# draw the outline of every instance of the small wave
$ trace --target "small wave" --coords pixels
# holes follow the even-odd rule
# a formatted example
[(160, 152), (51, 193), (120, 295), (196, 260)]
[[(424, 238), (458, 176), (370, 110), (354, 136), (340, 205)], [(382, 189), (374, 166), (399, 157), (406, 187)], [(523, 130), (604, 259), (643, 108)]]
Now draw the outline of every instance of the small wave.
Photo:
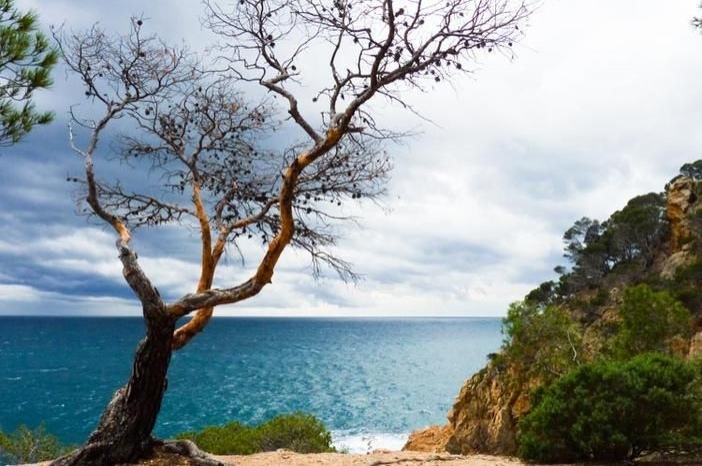
[(375, 450), (384, 450), (397, 451), (401, 450), (408, 438), (409, 433), (374, 433), (352, 434), (345, 432), (332, 432), (333, 446), (338, 450), (358, 454), (369, 453)]
[(16, 377), (6, 377), (5, 380), (10, 381), (17, 381), (22, 379), (21, 375)]
[(57, 368), (46, 368), (38, 369), (38, 372), (42, 373), (46, 373), (57, 372), (67, 371), (69, 369), (66, 367), (61, 367)]

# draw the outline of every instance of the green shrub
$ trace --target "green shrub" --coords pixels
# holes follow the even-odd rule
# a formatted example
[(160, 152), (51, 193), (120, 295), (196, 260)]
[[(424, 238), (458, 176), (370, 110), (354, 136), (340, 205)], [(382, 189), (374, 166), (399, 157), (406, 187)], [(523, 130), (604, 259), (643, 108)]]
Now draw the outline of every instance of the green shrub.
[(672, 342), (675, 337), (689, 338), (692, 329), (691, 322), (691, 316), (688, 310), (668, 292), (664, 291), (654, 292), (648, 285), (642, 284), (625, 289), (623, 302), (619, 309), (620, 320), (619, 329), (612, 342), (613, 354), (619, 358), (626, 359), (638, 354), (651, 351), (670, 352)]
[(322, 423), (313, 416), (300, 413), (276, 417), (258, 427), (260, 439), (260, 447), (262, 451), (274, 451), (281, 448), (289, 449), (301, 453), (313, 453), (333, 451), (331, 435)]
[(256, 429), (247, 426), (238, 422), (234, 422), (221, 426), (209, 426), (198, 432), (192, 431), (179, 434), (176, 438), (192, 440), (202, 449), (210, 453), (218, 455), (231, 454), (252, 454), (261, 451), (259, 445), (259, 441)]
[(700, 366), (658, 353), (650, 353), (638, 356), (628, 361), (601, 361), (584, 365), (534, 393), (532, 401), (534, 409), (519, 422), (519, 455), (522, 459), (541, 462), (618, 461), (635, 458), (644, 452), (686, 448), (700, 445), (702, 441), (696, 434), (701, 426), (702, 400), (699, 388)]
[(15, 432), (7, 434), (0, 431), (0, 462), (15, 463), (32, 463), (54, 459), (65, 454), (73, 448), (62, 444), (57, 438), (47, 432), (44, 425), (40, 424), (37, 428), (31, 429), (24, 425), (20, 425)]
[(535, 376), (544, 381), (548, 381), (565, 373), (580, 363), (578, 357), (582, 352), (582, 341), (580, 328), (574, 321), (568, 311), (557, 306), (541, 306), (526, 301), (510, 304), (507, 317), (503, 319), (502, 331), (505, 336), (503, 347), (507, 360), (521, 369), (529, 376)]
[(299, 413), (284, 415), (279, 415), (262, 424), (252, 427), (236, 422), (231, 423), (224, 426), (210, 426), (199, 432), (192, 431), (179, 434), (177, 438), (192, 440), (202, 449), (213, 454), (251, 454), (263, 451), (272, 451), (283, 448), (302, 453), (317, 453), (334, 451), (331, 442), (331, 434), (321, 422), (313, 416)]

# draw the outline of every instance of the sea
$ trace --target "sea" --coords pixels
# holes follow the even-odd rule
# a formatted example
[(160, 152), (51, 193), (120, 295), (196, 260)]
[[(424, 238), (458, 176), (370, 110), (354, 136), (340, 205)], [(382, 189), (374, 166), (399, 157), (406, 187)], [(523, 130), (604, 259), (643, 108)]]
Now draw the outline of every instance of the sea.
[[(376, 449), (401, 449), (410, 431), (434, 424), (443, 424), (463, 382), (485, 364), (489, 353), (497, 351), (502, 341), (500, 318), (216, 318), (184, 349), (173, 355), (168, 387), (155, 433), (163, 439), (185, 431), (236, 421), (257, 424), (279, 414), (299, 411), (315, 415), (330, 429), (336, 447), (346, 451), (360, 453)], [(129, 377), (135, 348), (145, 329), (140, 318), (28, 317), (0, 317), (0, 430), (13, 432), (21, 423), (33, 427), (41, 423), (64, 443), (82, 443), (94, 428), (101, 413), (113, 394)]]

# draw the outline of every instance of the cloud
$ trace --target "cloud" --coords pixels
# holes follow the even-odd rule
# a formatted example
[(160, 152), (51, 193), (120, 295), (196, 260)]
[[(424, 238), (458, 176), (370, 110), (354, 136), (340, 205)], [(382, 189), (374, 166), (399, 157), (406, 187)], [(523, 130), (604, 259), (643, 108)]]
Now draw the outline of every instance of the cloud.
[[(485, 55), (471, 74), (402, 96), (429, 124), (401, 108), (384, 102), (374, 104), (379, 121), (396, 130), (418, 130), (420, 135), (388, 148), (397, 165), (383, 205), (343, 206), (343, 213), (362, 216), (361, 228), (344, 224), (338, 254), (354, 263), (365, 279), (355, 286), (343, 284), (331, 274), (319, 281), (312, 280), (307, 256), (286, 249), (271, 286), (251, 301), (221, 309), (219, 314), (320, 315), (503, 315), (509, 304), (543, 281), (553, 278), (552, 267), (561, 263), (562, 233), (582, 215), (603, 220), (637, 194), (660, 190), (683, 163), (697, 159), (702, 145), (702, 85), (702, 38), (688, 23), (698, 11), (695, 2), (667, 2), (664, 9), (658, 0), (591, 1), (545, 0), (534, 13), (523, 43), (515, 47), (516, 59)], [(80, 102), (83, 110), (89, 108), (74, 80), (58, 73), (55, 90), (40, 93), (38, 102), (57, 111), (57, 123), (34, 132), (27, 142), (3, 150), (0, 165), (0, 281), (15, 312), (96, 312), (133, 313), (139, 310), (123, 280), (112, 233), (95, 222), (75, 215), (75, 187), (65, 182), (65, 176), (80, 171), (81, 161), (68, 147), (65, 117), (68, 106)], [(202, 50), (213, 39), (200, 25), (201, 5), (193, 2), (105, 2), (20, 0), (18, 8), (35, 7), (44, 23), (66, 23), (66, 30), (84, 28), (98, 21), (107, 30), (125, 30), (132, 12), (145, 14), (148, 30), (164, 34), (168, 41), (184, 41), (194, 50)], [(193, 290), (199, 277), (198, 236), (195, 230), (168, 227), (151, 232), (138, 230), (133, 237), (143, 265), (164, 295), (173, 298)], [(249, 278), (263, 252), (256, 242), (242, 242), (243, 264), (232, 250), (218, 271), (217, 286), (230, 286)], [(134, 173), (114, 162), (101, 164), (102, 174), (119, 174), (129, 182), (143, 184), (148, 172)], [(302, 110), (313, 116), (318, 110), (303, 98)]]

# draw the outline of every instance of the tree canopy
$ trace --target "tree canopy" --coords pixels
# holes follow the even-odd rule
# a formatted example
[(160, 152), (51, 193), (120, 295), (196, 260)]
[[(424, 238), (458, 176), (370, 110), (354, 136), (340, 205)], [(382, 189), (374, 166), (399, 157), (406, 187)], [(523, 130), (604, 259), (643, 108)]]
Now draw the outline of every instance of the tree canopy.
[(640, 284), (625, 290), (622, 304), (618, 307), (620, 320), (617, 332), (612, 341), (614, 353), (617, 357), (626, 359), (642, 353), (655, 351), (660, 352), (672, 352), (673, 339), (677, 337), (685, 340), (691, 336), (692, 328), (691, 316), (689, 311), (667, 291), (655, 291), (645, 284)]
[(51, 47), (48, 38), (39, 30), (37, 14), (30, 12), (22, 12), (13, 7), (13, 0), (0, 0), (0, 146), (14, 144), (23, 138), (34, 126), (49, 123), (53, 117), (53, 113), (37, 111), (32, 101), (35, 90), (49, 87), (53, 83), (50, 74), (59, 57), (57, 51)]
[(700, 445), (699, 430), (702, 410), (700, 394), (700, 366), (695, 363), (690, 363), (661, 354), (646, 353), (624, 362), (603, 360), (583, 365), (547, 386), (536, 391), (533, 397), (533, 410), (519, 422), (519, 456), (527, 460), (551, 463), (566, 463), (582, 461), (619, 461), (636, 458), (645, 452), (666, 449), (684, 449)]
[(668, 224), (665, 215), (665, 195), (658, 193), (650, 193), (632, 198), (623, 209), (615, 212), (604, 222), (583, 217), (564, 233), (563, 240), (565, 244), (564, 255), (573, 265), (568, 273), (562, 266), (556, 269), (564, 274), (561, 281), (561, 292), (565, 294), (587, 287), (594, 287), (601, 283), (604, 276), (621, 266), (626, 265), (641, 269), (651, 264), (668, 231)]

